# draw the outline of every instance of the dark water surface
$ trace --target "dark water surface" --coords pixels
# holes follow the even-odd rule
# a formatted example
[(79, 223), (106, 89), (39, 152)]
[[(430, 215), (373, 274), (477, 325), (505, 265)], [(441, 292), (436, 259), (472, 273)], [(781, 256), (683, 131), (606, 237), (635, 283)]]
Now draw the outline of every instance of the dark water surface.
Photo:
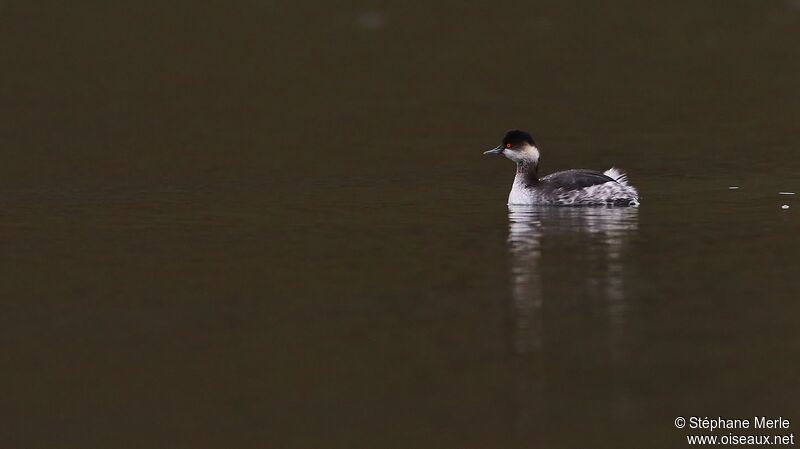
[[(10, 448), (405, 448), (684, 447), (687, 432), (674, 429), (675, 416), (784, 416), (800, 427), (800, 196), (777, 196), (778, 191), (800, 192), (798, 148), (800, 110), (800, 5), (796, 1), (578, 2), (297, 3), (293, 2), (61, 2), (0, 0), (0, 244), (3, 250), (0, 290), (0, 446)], [(480, 156), (511, 126), (532, 130), (543, 152), (544, 169), (623, 167), (644, 197), (639, 209), (506, 208), (512, 163)]]

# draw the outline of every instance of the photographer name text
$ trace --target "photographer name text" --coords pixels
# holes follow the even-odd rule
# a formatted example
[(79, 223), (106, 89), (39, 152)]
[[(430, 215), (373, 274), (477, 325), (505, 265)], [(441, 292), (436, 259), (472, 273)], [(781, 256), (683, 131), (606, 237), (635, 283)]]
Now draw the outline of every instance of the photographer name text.
[[(790, 423), (789, 419), (778, 417), (756, 416), (751, 419), (743, 418), (704, 417), (692, 416), (686, 420), (684, 425), (691, 429), (703, 429), (713, 431), (721, 429), (790, 429)], [(677, 426), (682, 428), (685, 426)]]

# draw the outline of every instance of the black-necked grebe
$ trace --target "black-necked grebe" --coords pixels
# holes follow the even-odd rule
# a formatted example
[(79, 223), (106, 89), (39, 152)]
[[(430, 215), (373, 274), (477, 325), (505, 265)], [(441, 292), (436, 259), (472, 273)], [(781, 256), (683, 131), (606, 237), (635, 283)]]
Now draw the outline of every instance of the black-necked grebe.
[(583, 169), (574, 169), (553, 173), (542, 178), (538, 177), (540, 153), (533, 139), (529, 133), (519, 130), (510, 130), (505, 135), (500, 145), (483, 153), (489, 155), (503, 155), (517, 164), (517, 171), (508, 200), (508, 205), (530, 205), (534, 204), (567, 205), (594, 205), (639, 206), (638, 191), (629, 184), (625, 173), (615, 168), (602, 172)]

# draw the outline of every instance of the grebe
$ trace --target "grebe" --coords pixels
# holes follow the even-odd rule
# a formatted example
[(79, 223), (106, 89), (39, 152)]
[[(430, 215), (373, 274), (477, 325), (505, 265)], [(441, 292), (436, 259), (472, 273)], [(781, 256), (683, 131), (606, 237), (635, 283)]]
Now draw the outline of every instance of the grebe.
[(531, 135), (522, 130), (509, 130), (504, 136), (501, 145), (483, 153), (487, 155), (503, 155), (517, 164), (517, 171), (508, 200), (508, 205), (531, 205), (535, 204), (552, 205), (575, 205), (639, 206), (638, 192), (628, 181), (625, 173), (613, 167), (605, 172), (582, 169), (575, 169), (557, 172), (538, 178), (538, 170), (540, 153)]

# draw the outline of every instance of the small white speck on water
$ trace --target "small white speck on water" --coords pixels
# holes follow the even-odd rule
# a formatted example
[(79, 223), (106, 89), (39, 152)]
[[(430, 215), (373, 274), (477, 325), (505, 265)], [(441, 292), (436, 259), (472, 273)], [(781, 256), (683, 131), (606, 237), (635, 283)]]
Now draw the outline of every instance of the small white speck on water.
[(785, 204), (781, 206), (781, 209), (785, 210), (790, 208), (790, 206)]
[(779, 195), (795, 195), (795, 192), (778, 192)]
[(740, 188), (737, 186), (729, 186), (728, 189), (731, 190), (737, 190)]

